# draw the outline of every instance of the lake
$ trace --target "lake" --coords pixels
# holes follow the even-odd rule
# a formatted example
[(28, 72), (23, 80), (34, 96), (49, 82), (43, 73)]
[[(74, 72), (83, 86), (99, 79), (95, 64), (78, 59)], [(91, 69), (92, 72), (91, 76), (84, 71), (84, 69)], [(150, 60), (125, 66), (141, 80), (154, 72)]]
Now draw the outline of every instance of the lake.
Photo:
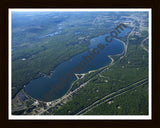
[[(56, 87), (63, 74), (66, 73), (70, 72), (73, 68), (75, 66), (77, 66), (82, 59), (82, 56), (88, 55), (88, 51), (86, 51), (84, 52), (74, 56), (68, 60), (60, 64), (55, 68), (53, 73), (49, 76), (51, 77), (46, 77), (44, 76), (37, 79), (33, 80), (27, 85), (26, 85), (25, 89), (24, 89), (27, 94), (36, 99), (44, 101), (51, 101), (61, 97), (62, 96), (67, 92), (70, 87), (71, 83), (76, 79), (75, 75), (72, 79), (72, 80), (66, 82), (63, 88), (57, 92), (52, 92), (57, 95), (54, 95), (47, 99), (44, 97), (50, 92), (51, 88), (52, 87)], [(122, 53), (124, 49), (124, 45), (120, 41), (113, 39), (111, 43), (109, 43), (109, 45), (104, 48), (106, 49), (101, 50), (99, 54), (94, 57), (88, 64), (87, 62), (87, 66), (81, 70), (81, 73), (85, 73), (91, 70), (99, 69), (100, 68), (107, 65), (111, 62), (111, 59), (107, 56), (112, 55), (114, 55)], [(97, 44), (101, 43), (102, 44), (106, 44), (105, 37), (109, 34), (105, 34), (107, 35), (104, 35), (91, 39), (88, 48), (91, 50), (97, 47)], [(126, 28), (121, 34), (117, 35), (120, 37), (124, 36), (128, 32), (130, 32), (130, 29)]]

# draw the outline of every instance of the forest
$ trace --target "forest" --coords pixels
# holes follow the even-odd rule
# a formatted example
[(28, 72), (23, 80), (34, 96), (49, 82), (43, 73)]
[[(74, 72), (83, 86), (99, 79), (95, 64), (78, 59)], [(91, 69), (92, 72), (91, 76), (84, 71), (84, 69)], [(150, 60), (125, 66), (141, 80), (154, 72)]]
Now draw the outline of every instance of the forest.
[[(53, 108), (49, 108), (48, 112), (53, 114), (54, 115), (74, 115), (99, 99), (103, 98), (106, 95), (115, 92), (120, 89), (128, 86), (129, 85), (134, 83), (134, 82), (148, 77), (148, 53), (140, 46), (140, 42), (148, 35), (143, 35), (139, 37), (140, 36), (132, 35), (129, 41), (128, 51), (126, 55), (127, 56), (122, 59), (116, 59), (121, 57), (119, 56), (113, 56), (114, 59), (117, 60), (113, 66), (102, 72), (99, 72), (103, 69), (100, 69), (93, 73), (85, 75), (85, 77), (74, 82), (72, 86), (71, 90), (73, 90), (86, 81), (92, 78), (92, 80), (83, 88), (75, 94), (72, 96), (72, 100), (69, 101), (65, 104), (57, 109)], [(128, 92), (123, 94), (118, 97), (113, 98), (111, 104), (107, 102), (102, 104), (85, 113), (87, 115), (147, 115), (148, 113), (148, 82), (146, 81), (147, 83), (136, 88), (128, 91)], [(121, 40), (126, 40), (124, 36)], [(46, 114), (48, 113), (43, 113)]]
[[(24, 13), (17, 14), (14, 12), (12, 18), (13, 23), (12, 24), (13, 29), (12, 34), (12, 75), (12, 98), (28, 83), (32, 80), (37, 78), (41, 76), (48, 75), (53, 71), (55, 67), (66, 60), (70, 59), (73, 56), (87, 50), (90, 39), (94, 37), (108, 33), (111, 29), (112, 23), (107, 23), (102, 17), (102, 22), (94, 24), (93, 22), (96, 16), (91, 13), (87, 13), (83, 14), (76, 12), (71, 15), (69, 12), (63, 13), (38, 13), (32, 14), (33, 16), (28, 17), (28, 15)], [(50, 33), (55, 33), (60, 31), (62, 32), (56, 35), (49, 34), (53, 36), (44, 36)], [(100, 14), (102, 15), (106, 13), (105, 12)], [(86, 15), (88, 18), (86, 19)], [(54, 17), (53, 19), (50, 17)], [(39, 38), (43, 37), (45, 38)]]
[[(58, 65), (78, 54), (88, 50), (88, 45), (90, 44), (90, 40), (101, 35), (109, 34), (120, 23), (126, 22), (126, 24), (133, 20), (134, 16), (140, 17), (143, 13), (113, 12), (102, 12), (86, 13), (74, 12), (71, 16), (70, 12), (55, 12), (57, 13), (47, 12), (39, 13), (35, 12), (29, 15), (25, 12), (21, 13), (13, 12), (12, 17), (12, 91), (12, 99), (16, 99), (23, 90), (26, 85), (31, 81), (42, 76), (49, 76)], [(66, 94), (72, 92), (86, 82), (86, 85), (75, 93), (63, 104), (58, 105), (54, 107), (48, 107), (45, 102), (39, 100), (39, 105), (34, 106), (35, 99), (33, 99), (23, 92), (27, 99), (23, 104), (24, 108), (14, 112), (15, 115), (38, 113), (41, 108), (45, 110), (41, 115), (74, 115), (78, 113), (96, 102), (103, 101), (102, 99), (107, 95), (113, 94), (109, 100), (82, 114), (87, 115), (148, 115), (148, 52), (144, 48), (149, 49), (149, 41), (144, 39), (148, 37), (148, 31), (147, 20), (144, 19), (144, 25), (140, 24), (136, 20), (133, 25), (129, 26), (132, 30), (134, 29), (133, 34), (128, 38), (129, 32), (126, 36), (118, 38), (123, 41), (124, 41), (127, 46), (127, 54), (123, 53), (118, 55), (110, 56), (113, 60), (113, 65), (107, 65), (96, 70), (94, 72), (86, 73), (85, 76), (72, 82), (70, 88)], [(143, 85), (137, 84), (133, 87), (130, 85), (145, 79), (145, 83)], [(18, 103), (14, 101), (16, 108)], [(142, 41), (144, 47), (141, 46)], [(113, 97), (117, 95), (120, 96)]]

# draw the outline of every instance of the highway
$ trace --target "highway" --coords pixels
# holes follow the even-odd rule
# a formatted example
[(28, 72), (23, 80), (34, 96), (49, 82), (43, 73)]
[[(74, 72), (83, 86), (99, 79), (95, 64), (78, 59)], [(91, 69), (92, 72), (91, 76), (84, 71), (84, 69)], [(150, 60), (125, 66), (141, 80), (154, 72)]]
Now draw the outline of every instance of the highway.
[[(118, 96), (131, 90), (132, 89), (144, 84), (144, 83), (148, 82), (148, 78), (146, 78), (141, 80), (140, 80), (132, 84), (127, 86), (127, 87), (122, 88), (117, 91), (107, 95), (100, 99), (96, 101), (76, 114), (76, 115), (80, 115), (84, 114), (89, 111), (96, 107), (97, 106), (114, 98)], [(66, 102), (72, 98), (73, 94), (77, 93), (80, 89), (86, 86), (93, 78), (93, 77), (91, 78), (87, 81), (80, 85), (79, 87), (72, 91), (70, 91), (62, 97), (56, 100), (52, 101), (51, 100), (51, 105), (49, 106), (45, 109), (38, 112), (39, 115), (43, 114), (46, 111), (53, 107), (57, 106), (61, 104), (65, 104)], [(124, 55), (119, 58), (120, 59), (121, 59), (125, 56), (126, 56), (128, 46), (129, 42), (129, 38), (134, 32), (135, 28), (135, 26), (129, 34), (127, 38), (127, 40), (126, 45), (124, 42), (120, 40), (124, 45), (125, 49), (124, 51)], [(112, 63), (104, 68), (96, 74), (96, 75), (104, 71), (108, 67), (109, 67), (116, 63), (112, 60)], [(146, 38), (140, 43), (144, 44), (142, 43), (148, 38)]]
[(96, 107), (101, 104), (105, 102), (109, 101), (114, 98), (127, 92), (133, 89), (142, 85), (146, 83), (148, 83), (148, 78), (144, 78), (144, 79), (138, 81), (132, 84), (127, 86), (127, 87), (122, 88), (117, 91), (107, 95), (96, 101), (87, 107), (80, 111), (81, 112), (76, 113), (76, 115), (82, 115)]
[(144, 40), (145, 41), (149, 38), (147, 37), (141, 42), (141, 46), (147, 53), (148, 51), (149, 50), (145, 47), (144, 46), (143, 42), (144, 44)]

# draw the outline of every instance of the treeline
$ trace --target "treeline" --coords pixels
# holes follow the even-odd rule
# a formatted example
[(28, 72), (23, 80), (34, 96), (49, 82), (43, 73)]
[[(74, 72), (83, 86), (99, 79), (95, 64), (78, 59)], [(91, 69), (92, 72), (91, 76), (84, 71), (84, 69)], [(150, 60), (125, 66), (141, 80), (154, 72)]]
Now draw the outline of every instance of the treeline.
[[(13, 89), (13, 95), (11, 96), (14, 96), (19, 89), (23, 88), (23, 86), (33, 79), (34, 79), (41, 76), (43, 74), (48, 74), (59, 64), (73, 56), (87, 49), (87, 45), (85, 44), (80, 45), (82, 46), (74, 46), (72, 45), (65, 47), (65, 43), (55, 42), (50, 41), (50, 48), (46, 48), (48, 49), (42, 51), (35, 55), (29, 56), (31, 57), (26, 58), (26, 60), (18, 59), (12, 62), (12, 86), (16, 88)], [(37, 49), (39, 48), (38, 46)]]
[(110, 104), (107, 102), (102, 104), (97, 107), (96, 107), (84, 114), (87, 115), (147, 115), (149, 114), (148, 107), (148, 84), (145, 84), (141, 86), (129, 91), (128, 92), (121, 95), (117, 97), (112, 99)]
[[(39, 77), (43, 74), (48, 74), (59, 64), (69, 59), (73, 56), (82, 52), (88, 49), (88, 45), (93, 37), (97, 37), (97, 36), (105, 34), (109, 32), (110, 28), (106, 28), (112, 25), (112, 23), (105, 24), (101, 25), (95, 25), (91, 22), (89, 22), (93, 20), (95, 16), (93, 17), (89, 17), (86, 19), (82, 19), (84, 18), (73, 20), (74, 17), (64, 20), (64, 19), (60, 22), (62, 25), (62, 34), (51, 37), (47, 37), (43, 39), (34, 41), (26, 40), (25, 44), (24, 41), (30, 35), (26, 36), (26, 35), (22, 36), (24, 40), (21, 42), (22, 38), (19, 38), (23, 33), (17, 36), (15, 35), (20, 32), (14, 31), (13, 37), (20, 42), (16, 44), (16, 48), (12, 53), (12, 88), (13, 86), (12, 93), (12, 97), (14, 97), (17, 92), (21, 89), (28, 83), (32, 80)], [(30, 34), (37, 33), (37, 35), (44, 33), (54, 32), (57, 31), (56, 26), (52, 27), (53, 24), (51, 23), (48, 24), (47, 29), (50, 25), (51, 28), (46, 31), (39, 32), (39, 30), (35, 29), (35, 25), (36, 27), (40, 24), (38, 21), (36, 25), (34, 24), (27, 29), (29, 22), (25, 28), (22, 24), (21, 28), (25, 29), (25, 34), (30, 33)], [(76, 35), (74, 34), (78, 31), (82, 32), (86, 32), (84, 34)], [(41, 26), (42, 28), (46, 27), (46, 24), (45, 26)], [(83, 40), (78, 38), (83, 37)], [(87, 27), (85, 24), (88, 22)], [(75, 27), (71, 27), (71, 25), (73, 26)], [(50, 29), (55, 28), (52, 30)]]
[[(134, 83), (134, 82), (144, 78), (148, 77), (148, 52), (144, 51), (140, 44), (144, 37), (133, 36), (130, 38), (135, 38), (135, 40), (129, 40), (129, 42), (127, 56), (122, 59), (117, 61), (116, 64), (111, 67), (105, 71), (101, 73), (96, 75), (88, 84), (73, 96), (71, 100), (62, 106), (57, 110), (50, 108), (50, 112), (55, 115), (73, 115), (85, 108), (97, 100), (103, 97), (108, 94), (109, 94), (129, 85)], [(104, 105), (102, 109), (99, 107), (92, 112), (87, 114), (101, 114), (99, 115), (108, 114), (141, 114), (147, 114), (148, 110), (147, 106), (148, 104), (148, 93), (147, 86), (144, 87), (140, 87), (140, 90), (135, 91), (131, 96), (128, 94), (122, 96), (116, 101), (115, 101), (117, 104), (112, 106), (112, 103), (108, 109), (105, 109), (106, 105)], [(74, 84), (83, 83), (84, 81), (85, 80), (81, 79)], [(119, 106), (124, 109), (118, 109), (118, 105)], [(134, 102), (137, 105), (133, 105)]]

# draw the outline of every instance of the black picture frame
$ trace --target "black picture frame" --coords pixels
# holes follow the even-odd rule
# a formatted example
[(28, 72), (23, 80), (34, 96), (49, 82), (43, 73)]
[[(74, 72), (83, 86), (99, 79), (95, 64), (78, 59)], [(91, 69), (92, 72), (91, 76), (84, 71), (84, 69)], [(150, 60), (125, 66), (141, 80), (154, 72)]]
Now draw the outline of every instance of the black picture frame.
[[(160, 2), (157, 0), (135, 0), (131, 1), (123, 0), (72, 0), (68, 1), (64, 0), (44, 0), (46, 1), (38, 0), (4, 0), (1, 4), (0, 12), (1, 18), (0, 23), (1, 21), (1, 37), (0, 48), (1, 58), (0, 65), (1, 69), (0, 82), (1, 80), (0, 88), (0, 92), (1, 96), (0, 101), (0, 120), (4, 128), (13, 128), (13, 127), (17, 128), (21, 127), (28, 128), (32, 127), (34, 128), (39, 127), (39, 128), (43, 127), (47, 128), (54, 127), (72, 127), (76, 128), (83, 127), (93, 128), (97, 127), (114, 128), (121, 127), (126, 128), (131, 127), (158, 128), (160, 125), (160, 83), (158, 79), (159, 77), (158, 73), (160, 72), (159, 63), (160, 54), (159, 53), (159, 39), (158, 37), (160, 24)], [(8, 9), (11, 8), (134, 8), (152, 8), (152, 120), (9, 120), (8, 117)]]

